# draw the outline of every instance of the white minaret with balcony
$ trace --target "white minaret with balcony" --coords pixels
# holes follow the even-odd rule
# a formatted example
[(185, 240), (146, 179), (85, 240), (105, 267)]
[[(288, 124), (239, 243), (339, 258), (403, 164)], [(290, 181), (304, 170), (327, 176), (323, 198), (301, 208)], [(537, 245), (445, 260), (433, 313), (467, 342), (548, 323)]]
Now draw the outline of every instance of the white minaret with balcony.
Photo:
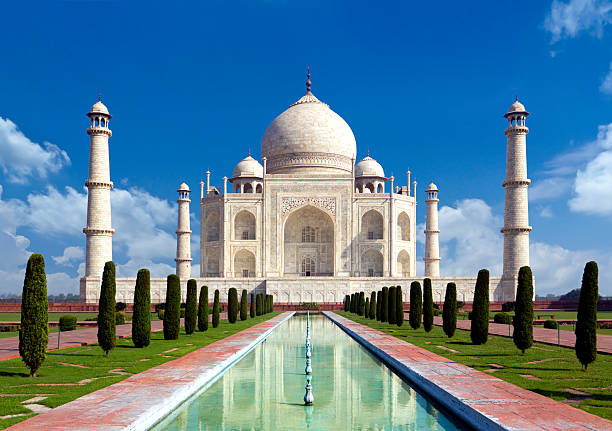
[(109, 127), (110, 114), (106, 106), (100, 100), (92, 106), (87, 115), (90, 119), (90, 126), (87, 130), (90, 140), (89, 174), (85, 185), (88, 189), (87, 226), (82, 230), (86, 236), (86, 260), (85, 277), (97, 277), (101, 278), (105, 263), (112, 260), (112, 236), (114, 232), (111, 223), (111, 201), (110, 196), (113, 184), (110, 179), (109, 152), (108, 140), (112, 133)]
[(440, 261), (439, 250), (439, 240), (438, 211), (438, 190), (436, 185), (432, 182), (426, 190), (426, 203), (427, 209), (425, 234), (426, 240), (424, 261), (425, 263), (425, 277), (440, 277), (439, 265)]
[(505, 133), (507, 140), (506, 179), (502, 184), (505, 189), (505, 201), (504, 226), (501, 230), (504, 236), (503, 272), (501, 281), (504, 301), (514, 301), (517, 284), (518, 272), (520, 267), (529, 265), (529, 234), (532, 229), (529, 225), (528, 216), (528, 188), (530, 181), (527, 177), (526, 142), (526, 136), (529, 130), (526, 126), (526, 118), (529, 114), (517, 99), (510, 107), (508, 111), (504, 116), (508, 121), (508, 126)]
[(179, 195), (178, 201), (178, 227), (176, 232), (177, 236), (177, 248), (175, 261), (176, 263), (176, 275), (181, 279), (189, 279), (191, 276), (191, 255), (190, 240), (192, 231), (190, 229), (190, 189), (184, 181), (177, 190)]

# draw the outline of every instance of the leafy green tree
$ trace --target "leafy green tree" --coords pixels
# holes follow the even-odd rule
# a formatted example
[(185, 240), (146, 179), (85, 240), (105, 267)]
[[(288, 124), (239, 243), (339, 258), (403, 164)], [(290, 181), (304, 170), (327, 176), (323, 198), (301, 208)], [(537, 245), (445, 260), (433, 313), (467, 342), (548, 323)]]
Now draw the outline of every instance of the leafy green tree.
[(489, 308), (489, 271), (485, 269), (481, 269), (478, 274), (475, 288), (471, 321), (471, 330), (470, 335), (473, 344), (478, 345), (486, 343), (488, 336)]
[(220, 314), (219, 294), (219, 290), (215, 288), (214, 297), (213, 307), (212, 324), (213, 328), (217, 328), (219, 324)]
[(259, 316), (263, 314), (263, 301), (262, 296), (264, 295), (260, 293), (256, 295), (256, 315)]
[(235, 323), (237, 319), (238, 313), (238, 301), (237, 292), (236, 288), (229, 288), (228, 299), (228, 321), (231, 323)]
[(381, 313), (382, 303), (382, 290), (377, 291), (376, 300), (376, 316), (375, 316), (377, 321), (381, 321), (382, 319)]
[(255, 297), (253, 293), (251, 293), (250, 298), (251, 298), (250, 307), (250, 317), (253, 318), (256, 316), (255, 309)]
[(248, 309), (248, 294), (246, 289), (243, 289), (242, 291), (240, 305), (240, 320), (243, 321), (247, 319)]
[(404, 319), (403, 298), (402, 290), (401, 286), (397, 286), (396, 289), (397, 298), (396, 303), (397, 307), (396, 312), (396, 324), (401, 327), (403, 325)]
[(388, 293), (388, 307), (387, 316), (389, 324), (396, 324), (397, 299), (396, 286), (390, 286)]
[(99, 345), (104, 351), (106, 355), (115, 347), (116, 341), (115, 298), (116, 294), (115, 271), (115, 267), (114, 262), (110, 261), (105, 263), (103, 272), (101, 289), (99, 301), (98, 322), (98, 331), (97, 336)]
[(515, 314), (513, 322), (514, 329), (513, 338), (514, 343), (518, 349), (520, 349), (524, 355), (525, 350), (531, 347), (533, 343), (533, 320), (534, 316), (533, 305), (533, 281), (532, 272), (529, 266), (524, 266), (519, 269), (515, 306)]
[(433, 327), (433, 301), (431, 279), (425, 277), (423, 286), (424, 290), (423, 311), (423, 324), (425, 332), (430, 332)]
[(179, 277), (171, 273), (167, 278), (167, 287), (165, 309), (163, 324), (164, 340), (175, 340), (179, 338), (180, 326), (180, 306), (181, 300), (180, 285), (180, 281)]
[(444, 332), (449, 338), (453, 337), (456, 330), (457, 314), (456, 284), (452, 282), (447, 284), (443, 309), (443, 328)]
[(192, 334), (195, 330), (197, 322), (197, 284), (195, 279), (189, 279), (187, 283), (187, 294), (185, 312), (185, 332), (187, 335)]
[(380, 313), (381, 317), (380, 321), (383, 322), (387, 322), (388, 320), (388, 314), (389, 294), (389, 290), (387, 286), (382, 287), (382, 300)]
[(132, 321), (132, 341), (136, 347), (145, 347), (150, 344), (151, 322), (151, 310), (150, 287), (150, 272), (146, 269), (140, 269), (137, 274)]
[(200, 290), (198, 309), (198, 330), (202, 332), (208, 329), (209, 314), (208, 291), (208, 286), (202, 286)]
[(597, 352), (597, 340), (596, 336), (597, 318), (598, 284), (598, 266), (596, 262), (590, 261), (585, 266), (583, 274), (578, 310), (576, 328), (575, 327), (576, 340), (575, 349), (577, 357), (586, 371), (589, 364), (596, 360)]
[(367, 316), (371, 319), (375, 319), (377, 310), (376, 293), (375, 291), (372, 291), (370, 299), (370, 305), (369, 316)]
[(30, 376), (35, 378), (38, 370), (46, 358), (46, 351), (48, 340), (48, 316), (47, 287), (44, 258), (41, 254), (35, 253), (28, 258), (22, 293), (21, 314), (21, 328), (19, 332), (19, 353), (24, 363), (30, 370)]
[(409, 322), (410, 326), (414, 329), (418, 329), (421, 325), (422, 315), (422, 295), (421, 286), (418, 281), (412, 281), (410, 288), (410, 309)]

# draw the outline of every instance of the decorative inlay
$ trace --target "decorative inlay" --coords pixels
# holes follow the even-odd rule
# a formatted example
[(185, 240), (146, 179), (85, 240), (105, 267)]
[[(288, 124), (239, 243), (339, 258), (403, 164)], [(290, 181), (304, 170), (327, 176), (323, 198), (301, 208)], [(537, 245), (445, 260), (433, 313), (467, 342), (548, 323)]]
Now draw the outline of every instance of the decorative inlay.
[(283, 215), (284, 215), (293, 209), (309, 203), (324, 209), (334, 215), (336, 214), (336, 202), (335, 198), (326, 198), (304, 197), (299, 198), (282, 198), (281, 203), (281, 211)]
[(277, 155), (279, 156), (270, 157), (267, 162), (267, 168), (268, 172), (288, 167), (305, 166), (321, 166), (332, 167), (342, 169), (352, 173), (352, 159), (342, 155), (330, 153), (318, 152), (304, 152), (302, 153), (296, 153)]

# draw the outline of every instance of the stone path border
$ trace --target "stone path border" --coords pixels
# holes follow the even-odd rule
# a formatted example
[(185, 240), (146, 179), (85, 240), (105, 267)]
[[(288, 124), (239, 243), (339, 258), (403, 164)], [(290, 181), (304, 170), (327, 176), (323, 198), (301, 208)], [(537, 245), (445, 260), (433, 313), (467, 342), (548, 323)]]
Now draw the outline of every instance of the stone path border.
[[(575, 335), (574, 331), (549, 329), (533, 327), (533, 335), (534, 341), (551, 345), (558, 345), (574, 349), (575, 346)], [(512, 337), (513, 329), (512, 325), (489, 322), (489, 334), (507, 337)], [(597, 349), (598, 353), (607, 354), (612, 354), (612, 335), (597, 334)], [(457, 329), (470, 330), (471, 324), (471, 320), (457, 320)], [(434, 324), (441, 327), (443, 321), (441, 317), (434, 317)], [(509, 325), (510, 327), (510, 336), (509, 333)]]
[(322, 312), (331, 320), (403, 378), (446, 408), (472, 427), (479, 430), (558, 430), (595, 431), (612, 430), (612, 422), (511, 384), (428, 351), (392, 336), (340, 316), (332, 312)]
[(292, 316), (294, 312), (286, 312), (176, 359), (132, 376), (122, 381), (84, 396), (68, 403), (7, 428), (13, 431), (91, 431), (102, 430), (109, 431), (126, 430), (135, 431), (148, 429), (158, 422), (205, 385), (210, 384), (228, 368), (243, 357), (262, 341), (276, 328)]

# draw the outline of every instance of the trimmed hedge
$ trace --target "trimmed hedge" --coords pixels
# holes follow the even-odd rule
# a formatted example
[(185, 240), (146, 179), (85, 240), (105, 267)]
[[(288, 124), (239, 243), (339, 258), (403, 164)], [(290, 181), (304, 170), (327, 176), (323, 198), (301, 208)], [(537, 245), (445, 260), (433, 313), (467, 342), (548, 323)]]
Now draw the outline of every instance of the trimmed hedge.
[(390, 286), (388, 293), (388, 305), (387, 318), (389, 324), (396, 324), (397, 299), (396, 286)]
[(473, 309), (471, 313), (471, 329), (470, 334), (472, 343), (476, 345), (485, 344), (488, 338), (489, 310), (489, 271), (485, 269), (481, 269), (478, 274), (475, 289), (473, 303)]
[(208, 290), (208, 286), (202, 286), (200, 290), (198, 309), (198, 330), (201, 332), (208, 330), (209, 316)]
[(575, 349), (577, 357), (586, 371), (589, 363), (596, 361), (597, 351), (597, 341), (596, 337), (597, 319), (598, 283), (598, 267), (596, 262), (590, 261), (585, 265), (580, 292), (576, 328), (575, 327), (576, 340)]
[(243, 321), (247, 319), (248, 311), (248, 294), (246, 289), (243, 289), (241, 294), (240, 307), (240, 320)]
[(443, 328), (444, 332), (449, 338), (453, 337), (456, 330), (457, 314), (456, 286), (454, 282), (452, 282), (447, 284), (443, 309)]
[(370, 308), (370, 302), (369, 297), (366, 297), (365, 299), (365, 303), (364, 316), (365, 318), (369, 318)]
[(516, 293), (514, 325), (513, 341), (517, 348), (524, 354), (525, 350), (529, 348), (533, 345), (533, 321), (534, 317), (533, 306), (533, 281), (532, 272), (529, 266), (524, 266), (519, 269), (518, 280), (518, 284)]
[(430, 332), (433, 327), (433, 299), (431, 279), (425, 277), (423, 285), (424, 290), (423, 293), (423, 324), (425, 332)]
[(376, 294), (376, 310), (375, 317), (377, 321), (381, 321), (382, 317), (381, 315), (382, 299), (382, 290), (379, 290)]
[(505, 312), (499, 312), (494, 315), (494, 323), (501, 324), (512, 324), (512, 316), (509, 314)]
[(409, 321), (410, 325), (413, 329), (417, 329), (421, 326), (422, 314), (422, 295), (421, 286), (418, 281), (412, 281), (410, 288), (410, 310)]
[(132, 340), (135, 346), (140, 348), (150, 345), (151, 320), (150, 279), (150, 272), (146, 269), (140, 269), (137, 274), (134, 296), (134, 305), (132, 319)]
[(116, 333), (115, 298), (116, 294), (115, 271), (115, 267), (114, 262), (110, 261), (105, 263), (102, 279), (101, 292), (100, 291), (98, 318), (97, 322), (98, 326), (97, 338), (100, 346), (106, 355), (116, 346)]
[(359, 295), (359, 304), (358, 315), (360, 316), (364, 316), (365, 314), (365, 296), (364, 292), (360, 292)]
[(401, 327), (403, 324), (404, 320), (403, 297), (401, 286), (397, 286), (396, 289), (396, 293), (397, 297), (396, 302), (396, 324)]
[(263, 314), (263, 301), (262, 296), (264, 296), (260, 293), (256, 295), (256, 315), (259, 316)]
[(544, 321), (544, 328), (549, 329), (558, 329), (558, 322), (555, 320), (549, 320), (551, 319)]
[(185, 333), (189, 335), (196, 331), (195, 330), (197, 322), (197, 283), (195, 279), (189, 279), (187, 283), (187, 292), (185, 312)]
[(59, 329), (61, 332), (70, 331), (76, 329), (77, 320), (77, 316), (75, 315), (64, 315), (59, 318)]
[(115, 324), (117, 325), (121, 325), (125, 324), (126, 320), (126, 316), (125, 314), (120, 312), (116, 312), (115, 315)]
[(181, 302), (180, 281), (179, 277), (173, 274), (167, 276), (167, 287), (165, 309), (163, 324), (164, 340), (175, 340), (179, 338), (181, 312), (180, 305)]
[(377, 311), (377, 309), (376, 292), (372, 291), (371, 294), (370, 301), (370, 305), (369, 316), (368, 314), (369, 319), (375, 319)]
[(219, 291), (217, 288), (214, 293), (213, 311), (212, 320), (212, 324), (213, 328), (217, 328), (219, 324), (219, 315), (220, 311), (219, 298)]
[(227, 318), (230, 323), (235, 323), (237, 319), (238, 313), (238, 301), (237, 292), (236, 288), (229, 288), (228, 297), (228, 309)]
[(250, 308), (250, 317), (253, 318), (256, 316), (255, 311), (255, 295), (252, 293), (251, 292), (250, 299), (251, 297)]
[(388, 314), (389, 292), (389, 288), (385, 286), (382, 290), (382, 300), (380, 312), (381, 316), (381, 322), (387, 322), (388, 320)]

